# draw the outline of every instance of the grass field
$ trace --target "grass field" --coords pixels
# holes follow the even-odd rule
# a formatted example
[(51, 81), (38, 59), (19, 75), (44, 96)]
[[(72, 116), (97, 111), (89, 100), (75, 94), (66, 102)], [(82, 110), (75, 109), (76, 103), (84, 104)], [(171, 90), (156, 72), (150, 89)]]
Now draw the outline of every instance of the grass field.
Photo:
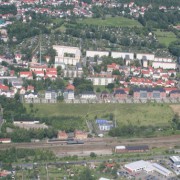
[(137, 21), (133, 19), (129, 19), (124, 17), (110, 17), (103, 20), (100, 18), (89, 18), (81, 20), (78, 20), (78, 23), (86, 24), (90, 25), (105, 26), (123, 27), (135, 27), (133, 26), (141, 27), (141, 24)]
[[(100, 118), (104, 118), (109, 119), (111, 112), (116, 118), (118, 125), (132, 123), (132, 124), (141, 125), (167, 125), (172, 118), (174, 114), (174, 113), (170, 106), (166, 104), (151, 104), (153, 103), (147, 104), (68, 104), (60, 103), (58, 104), (34, 104), (34, 107), (39, 109), (37, 114), (35, 115), (39, 117), (68, 116), (81, 117), (85, 122), (85, 117), (88, 113), (88, 119), (93, 120), (96, 118), (94, 117)], [(26, 105), (26, 106), (29, 111), (29, 105)]]
[(176, 41), (176, 37), (174, 33), (169, 31), (168, 32), (164, 31), (160, 31), (159, 29), (153, 32), (156, 34), (158, 41), (162, 44), (166, 45), (167, 48), (171, 42)]

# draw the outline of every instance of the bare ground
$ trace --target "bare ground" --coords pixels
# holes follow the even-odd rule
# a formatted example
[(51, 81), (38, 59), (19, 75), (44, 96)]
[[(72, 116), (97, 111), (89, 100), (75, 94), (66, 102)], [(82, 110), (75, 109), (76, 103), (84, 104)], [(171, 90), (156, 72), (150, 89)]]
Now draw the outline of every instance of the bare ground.
[(170, 105), (171, 109), (172, 107), (173, 112), (179, 115), (180, 117), (180, 104), (175, 104), (177, 105)]

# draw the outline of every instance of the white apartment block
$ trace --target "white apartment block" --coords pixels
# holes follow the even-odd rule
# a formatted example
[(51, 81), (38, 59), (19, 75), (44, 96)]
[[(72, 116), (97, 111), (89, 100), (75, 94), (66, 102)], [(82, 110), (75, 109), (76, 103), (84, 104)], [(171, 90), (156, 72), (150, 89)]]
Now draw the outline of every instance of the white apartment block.
[(154, 61), (155, 55), (153, 54), (141, 54), (137, 53), (136, 55), (136, 59), (141, 60), (147, 60)]
[(91, 80), (93, 83), (93, 85), (100, 85), (105, 86), (109, 84), (114, 82), (114, 78), (112, 77), (88, 77), (87, 79)]
[(176, 62), (158, 62), (154, 61), (153, 63), (152, 61), (152, 67), (155, 68), (171, 69), (176, 69), (177, 67), (177, 66)]
[(58, 45), (54, 45), (53, 48), (54, 49), (57, 51), (57, 56), (55, 56), (55, 67), (59, 66), (59, 65), (63, 64), (68, 65), (66, 64), (73, 65), (75, 66), (79, 61), (80, 63), (81, 53), (81, 52), (79, 48), (77, 47), (62, 46)]
[(114, 58), (120, 58), (132, 60), (134, 59), (134, 53), (118, 52), (111, 52), (111, 57)]
[(92, 57), (99, 56), (100, 57), (105, 56), (109, 56), (109, 52), (107, 51), (86, 51), (86, 57)]

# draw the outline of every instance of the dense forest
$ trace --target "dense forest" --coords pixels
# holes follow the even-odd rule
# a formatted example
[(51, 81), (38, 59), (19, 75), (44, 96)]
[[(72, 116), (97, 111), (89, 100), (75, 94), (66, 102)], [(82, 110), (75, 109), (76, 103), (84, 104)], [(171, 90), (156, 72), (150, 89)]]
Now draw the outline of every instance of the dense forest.
[[(151, 4), (152, 6), (156, 7), (160, 5), (163, 5), (169, 7), (174, 6), (178, 6), (180, 5), (180, 1), (178, 0), (134, 0), (134, 2), (138, 5), (142, 6)], [(119, 0), (120, 3), (128, 3), (132, 2), (132, 0)]]

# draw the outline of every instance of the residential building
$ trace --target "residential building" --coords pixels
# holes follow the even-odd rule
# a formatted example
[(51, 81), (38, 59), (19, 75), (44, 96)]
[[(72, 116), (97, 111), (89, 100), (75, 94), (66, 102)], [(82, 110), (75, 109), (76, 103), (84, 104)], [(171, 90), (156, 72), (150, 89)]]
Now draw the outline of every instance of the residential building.
[(139, 89), (133, 89), (134, 93), (133, 94), (134, 99), (161, 99), (166, 98), (166, 94), (165, 90), (161, 88), (155, 89), (141, 88), (137, 88)]
[(11, 138), (1, 138), (0, 141), (0, 143), (11, 143)]
[(96, 99), (97, 98), (96, 94), (92, 91), (85, 91), (87, 92), (83, 92), (80, 96), (81, 99)]
[(81, 54), (81, 52), (79, 48), (77, 47), (62, 46), (58, 45), (54, 45), (53, 48), (54, 49), (57, 51), (57, 56), (55, 56), (55, 67), (60, 66), (61, 66), (62, 62), (63, 63), (66, 65), (74, 65), (74, 66), (78, 63), (80, 62)]
[(156, 61), (152, 62), (152, 67), (155, 68), (169, 69), (176, 69), (177, 67), (177, 66), (176, 62), (163, 62)]
[(24, 94), (24, 98), (27, 99), (34, 99), (38, 98), (38, 94), (37, 93), (27, 92)]
[(79, 130), (75, 130), (74, 133), (74, 138), (80, 140), (87, 139), (88, 135), (87, 133)]
[(172, 90), (170, 93), (170, 97), (173, 98), (180, 98), (180, 90)]
[(69, 89), (70, 90), (65, 90), (63, 94), (64, 99), (71, 100), (73, 100), (75, 98), (74, 95), (74, 91)]
[(45, 94), (45, 99), (48, 100), (56, 100), (57, 98), (57, 93), (54, 91), (46, 91)]
[(114, 58), (121, 58), (127, 60), (133, 60), (134, 58), (134, 53), (122, 52), (111, 52), (111, 57)]
[(21, 78), (27, 78), (28, 79), (32, 77), (32, 72), (31, 71), (27, 71), (25, 72), (20, 72), (19, 74)]
[(86, 51), (86, 57), (93, 57), (97, 56), (100, 57), (105, 56), (109, 56), (109, 52), (107, 51)]
[(122, 99), (120, 100), (124, 99), (127, 99), (127, 93), (123, 90), (125, 89), (116, 89), (114, 93), (114, 97), (117, 99)]
[(57, 137), (58, 139), (63, 140), (67, 140), (68, 138), (68, 134), (64, 131), (59, 131)]
[(96, 119), (96, 124), (97, 124), (100, 131), (108, 131), (113, 128), (113, 123), (114, 122), (103, 119)]
[(153, 54), (145, 54), (137, 53), (136, 55), (136, 59), (141, 60), (145, 60), (154, 61), (155, 55)]
[(109, 84), (114, 82), (114, 77), (110, 75), (106, 75), (108, 76), (104, 75), (104, 76), (99, 75), (95, 75), (93, 76), (87, 77), (87, 79), (91, 80), (93, 83), (93, 85), (98, 85), (105, 86)]

